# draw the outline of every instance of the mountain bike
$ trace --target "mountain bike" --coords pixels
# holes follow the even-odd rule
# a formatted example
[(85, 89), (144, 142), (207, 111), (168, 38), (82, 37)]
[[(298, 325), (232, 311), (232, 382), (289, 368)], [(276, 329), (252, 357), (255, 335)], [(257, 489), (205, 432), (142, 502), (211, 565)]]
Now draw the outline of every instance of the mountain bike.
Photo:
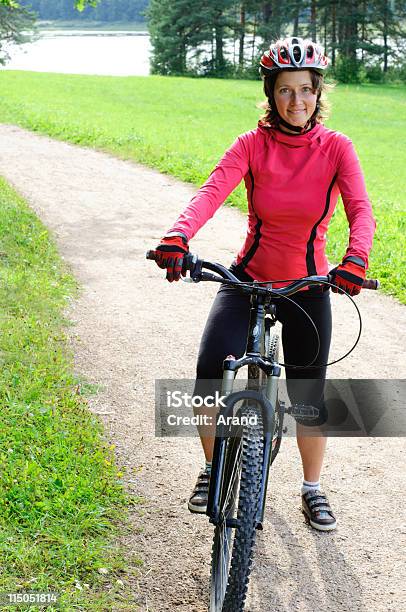
[[(191, 272), (186, 281), (194, 283), (205, 281), (216, 282), (233, 287), (251, 296), (251, 307), (246, 350), (244, 356), (238, 359), (231, 355), (224, 359), (221, 396), (225, 398), (217, 414), (217, 423), (208, 499), (207, 514), (214, 527), (212, 552), (209, 612), (242, 612), (244, 608), (252, 562), (256, 531), (263, 529), (266, 494), (270, 467), (278, 454), (284, 429), (284, 416), (288, 414), (301, 419), (316, 419), (319, 415), (318, 408), (308, 404), (296, 404), (288, 407), (278, 399), (278, 381), (281, 371), (279, 363), (279, 336), (271, 330), (276, 324), (276, 307), (273, 300), (291, 296), (299, 290), (316, 285), (332, 285), (330, 276), (310, 276), (296, 280), (286, 287), (274, 289), (270, 282), (264, 286), (259, 282), (242, 282), (229, 270), (220, 264), (203, 260), (189, 253), (185, 258), (183, 272)], [(241, 391), (233, 391), (235, 377), (238, 371), (245, 366), (249, 367), (247, 388)], [(364, 281), (363, 288), (378, 289), (378, 282), (372, 279)], [(154, 251), (149, 251), (146, 258), (155, 259)]]

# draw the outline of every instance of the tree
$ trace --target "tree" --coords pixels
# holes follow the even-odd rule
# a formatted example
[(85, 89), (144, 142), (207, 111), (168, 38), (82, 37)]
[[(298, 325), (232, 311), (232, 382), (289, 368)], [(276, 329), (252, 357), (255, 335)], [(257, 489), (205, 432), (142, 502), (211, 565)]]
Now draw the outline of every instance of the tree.
[(270, 42), (288, 35), (287, 28), (291, 25), (297, 11), (297, 2), (288, 2), (281, 7), (281, 3), (277, 0), (262, 1), (259, 4), (260, 14), (258, 30), (258, 34), (262, 39), (261, 51), (269, 47)]
[(310, 22), (309, 32), (311, 40), (316, 40), (317, 38), (317, 11), (316, 0), (311, 0)]
[(33, 25), (35, 21), (35, 16), (24, 8), (7, 3), (1, 2), (0, 5), (0, 64), (5, 64), (9, 57), (8, 51), (3, 47), (9, 43), (20, 44), (30, 41), (33, 37), (25, 32), (33, 29)]
[(190, 12), (190, 0), (151, 0), (147, 15), (149, 26), (150, 38), (153, 51), (151, 62), (151, 69), (152, 73), (168, 75), (181, 74), (187, 72), (187, 53), (190, 48), (198, 49), (200, 43), (207, 38), (207, 12), (201, 4), (199, 11)]
[(405, 28), (406, 16), (406, 7), (403, 1), (385, 0), (376, 0), (375, 5), (376, 27), (383, 41), (381, 49), (381, 55), (383, 62), (383, 71), (387, 73), (388, 67), (388, 61), (391, 56), (396, 58), (400, 51), (405, 50), (405, 44), (406, 32)]
[(255, 54), (257, 37), (257, 29), (258, 15), (260, 8), (258, 0), (241, 0), (238, 7), (239, 19), (233, 28), (237, 35), (239, 43), (238, 56), (238, 70), (241, 74), (246, 68), (246, 59), (247, 51), (246, 47), (247, 41), (247, 35), (251, 35), (252, 39), (250, 43), (252, 60)]
[(300, 9), (300, 4), (299, 0), (295, 0), (293, 7), (293, 20), (294, 18), (293, 25), (293, 35), (298, 37), (299, 33), (299, 29)]
[(206, 31), (209, 32), (211, 25), (212, 31), (212, 35), (214, 42), (211, 66), (211, 71), (218, 76), (223, 76), (227, 70), (227, 64), (224, 51), (226, 34), (230, 34), (230, 30), (236, 26), (232, 8), (235, 4), (234, 0), (208, 0), (202, 1), (207, 7), (207, 22)]
[(244, 0), (240, 3), (240, 7), (239, 40), (239, 46), (238, 65), (241, 72), (244, 68), (244, 48), (246, 29), (246, 5)]
[[(191, 0), (151, 0), (147, 14), (153, 52), (151, 65), (153, 73), (166, 74), (180, 74), (190, 71), (206, 74), (224, 75), (227, 69), (227, 63), (224, 51), (225, 36), (230, 34), (230, 30), (235, 22), (232, 13), (229, 9), (233, 6), (235, 0), (202, 0), (191, 5)], [(203, 52), (202, 47), (205, 44), (211, 47), (211, 52), (202, 60), (200, 59)]]

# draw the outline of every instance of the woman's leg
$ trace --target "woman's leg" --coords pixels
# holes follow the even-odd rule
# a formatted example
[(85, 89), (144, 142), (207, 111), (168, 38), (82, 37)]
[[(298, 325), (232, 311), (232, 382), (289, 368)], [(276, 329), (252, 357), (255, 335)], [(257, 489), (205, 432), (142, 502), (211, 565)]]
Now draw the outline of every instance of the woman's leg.
[[(224, 359), (231, 354), (237, 358), (242, 356), (245, 350), (248, 330), (250, 303), (250, 298), (229, 287), (221, 287), (214, 301), (202, 336), (197, 365), (197, 377), (193, 396), (214, 396), (216, 391), (221, 392), (222, 377), (223, 373), (222, 368)], [(198, 429), (207, 462), (211, 462), (213, 451), (215, 435), (215, 418), (212, 425), (199, 425)], [(204, 406), (193, 410), (196, 415), (216, 416), (217, 408), (211, 409)]]
[[(302, 369), (296, 369), (287, 367), (286, 372), (288, 392), (292, 403), (303, 403), (310, 402), (318, 407), (320, 412), (319, 418), (314, 421), (297, 421), (297, 440), (303, 467), (304, 480), (311, 482), (318, 482), (320, 477), (326, 445), (326, 437), (317, 435), (317, 426), (324, 424), (326, 417), (323, 396), (324, 382), (326, 374), (326, 367)], [(285, 363), (293, 365), (305, 365), (312, 361), (317, 351), (317, 339), (315, 331), (307, 317), (293, 303), (281, 301), (278, 305), (278, 318), (283, 323), (282, 338)], [(302, 293), (307, 295), (295, 294), (294, 301), (304, 309), (312, 319), (317, 329), (320, 340), (320, 347), (318, 356), (312, 365), (321, 365), (327, 363), (331, 338), (331, 310), (329, 293), (312, 293), (307, 291)]]
[[(202, 397), (215, 395), (216, 391), (220, 392), (222, 384), (222, 365), (225, 358), (231, 353), (236, 357), (242, 356), (245, 350), (249, 318), (249, 297), (239, 293), (232, 288), (223, 286), (218, 292), (209, 315), (201, 341), (197, 366), (197, 378), (193, 395)], [(206, 467), (199, 473), (196, 484), (189, 499), (188, 507), (191, 512), (200, 513), (206, 513), (211, 466), (215, 436), (217, 407), (212, 408), (204, 407), (194, 409), (195, 415), (205, 415), (213, 417), (211, 425), (200, 425), (198, 429), (206, 459)]]
[(325, 451), (327, 441), (327, 437), (309, 435), (305, 428), (297, 422), (297, 431), (296, 429), (297, 442), (301, 457), (303, 469), (303, 477), (306, 482), (319, 482)]
[[(319, 417), (315, 422), (297, 419), (297, 441), (302, 460), (304, 479), (301, 489), (302, 499), (302, 508), (311, 526), (320, 531), (329, 531), (336, 528), (336, 520), (326, 497), (320, 490), (320, 477), (326, 445), (326, 438), (320, 435), (319, 426), (326, 422), (327, 416), (324, 400), (324, 383), (327, 369), (322, 365), (327, 363), (331, 337), (331, 311), (329, 293), (318, 293), (302, 292), (303, 296), (298, 293), (294, 300), (311, 316), (319, 335), (320, 343), (319, 354), (312, 364), (320, 367), (299, 369), (287, 368), (287, 384), (289, 396), (293, 403), (301, 403), (313, 405), (319, 409)], [(317, 336), (313, 326), (303, 313), (292, 305), (296, 313), (290, 309), (283, 328), (283, 338), (285, 362), (294, 365), (308, 365), (314, 358), (317, 351)]]

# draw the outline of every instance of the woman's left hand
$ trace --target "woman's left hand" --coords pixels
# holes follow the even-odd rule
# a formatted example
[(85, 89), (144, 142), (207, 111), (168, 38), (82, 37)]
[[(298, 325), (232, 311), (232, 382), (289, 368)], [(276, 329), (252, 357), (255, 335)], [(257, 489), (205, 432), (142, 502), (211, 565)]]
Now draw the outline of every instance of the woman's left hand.
[(342, 289), (352, 296), (359, 294), (366, 276), (366, 270), (364, 262), (359, 257), (348, 257), (343, 260), (342, 264), (331, 270), (329, 274), (332, 276), (332, 282), (338, 287), (331, 287), (332, 291), (341, 293), (340, 289)]

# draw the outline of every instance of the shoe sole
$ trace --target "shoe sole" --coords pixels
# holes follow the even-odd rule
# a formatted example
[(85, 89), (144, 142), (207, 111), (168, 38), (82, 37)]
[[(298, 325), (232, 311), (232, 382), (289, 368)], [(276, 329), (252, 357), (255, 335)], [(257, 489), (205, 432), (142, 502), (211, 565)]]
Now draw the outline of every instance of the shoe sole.
[(197, 506), (189, 502), (188, 504), (188, 508), (191, 513), (204, 514), (206, 514), (207, 506), (201, 507), (203, 506)]
[(313, 522), (310, 517), (304, 508), (302, 508), (302, 511), (309, 525), (313, 528), (320, 531), (330, 531), (335, 530), (337, 525), (336, 520), (334, 523), (328, 524), (321, 524)]

